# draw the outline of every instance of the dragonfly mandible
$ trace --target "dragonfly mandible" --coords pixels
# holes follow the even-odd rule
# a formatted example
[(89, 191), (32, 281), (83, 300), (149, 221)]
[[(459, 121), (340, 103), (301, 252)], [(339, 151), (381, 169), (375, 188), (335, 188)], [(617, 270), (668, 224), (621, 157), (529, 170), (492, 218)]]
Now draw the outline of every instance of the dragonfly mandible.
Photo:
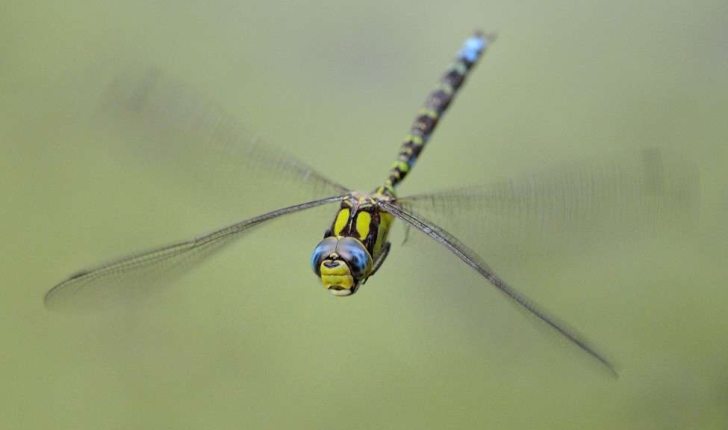
[[(396, 188), (409, 173), (427, 145), (431, 135), (471, 71), (494, 40), (494, 35), (476, 32), (465, 42), (435, 88), (426, 98), (401, 146), (397, 157), (383, 183), (370, 192), (353, 191), (329, 179), (295, 158), (265, 147), (255, 154), (262, 154), (262, 161), (283, 169), (291, 176), (299, 178), (331, 192), (330, 196), (278, 209), (187, 240), (141, 252), (75, 273), (52, 288), (45, 296), (46, 307), (53, 308), (60, 303), (76, 300), (88, 292), (100, 292), (111, 282), (130, 282), (138, 277), (152, 276), (162, 268), (178, 265), (193, 265), (228, 243), (243, 236), (254, 228), (281, 217), (324, 205), (338, 203), (339, 207), (323, 239), (314, 249), (311, 259), (312, 270), (329, 292), (339, 297), (351, 296), (383, 266), (391, 247), (388, 236), (393, 220), (401, 220), (407, 227), (418, 231), (445, 248), (510, 299), (559, 333), (604, 366), (616, 376), (615, 368), (605, 357), (574, 331), (541, 309), (498, 276), (475, 251), (458, 238), (414, 210), (419, 202), (432, 203), (433, 199), (470, 201), (478, 197), (459, 191), (451, 193), (397, 197)], [(129, 100), (131, 105), (143, 103), (143, 95)]]

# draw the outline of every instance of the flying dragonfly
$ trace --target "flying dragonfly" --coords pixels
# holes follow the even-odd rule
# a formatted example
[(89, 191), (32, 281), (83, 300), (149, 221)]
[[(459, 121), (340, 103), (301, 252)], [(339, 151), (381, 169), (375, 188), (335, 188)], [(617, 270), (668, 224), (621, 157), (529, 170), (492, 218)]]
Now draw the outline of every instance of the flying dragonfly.
[[(429, 211), (449, 211), (462, 207), (481, 209), (490, 207), (495, 210), (505, 201), (518, 202), (519, 190), (511, 186), (495, 189), (476, 187), (399, 198), (396, 191), (421, 155), (438, 123), (476, 64), (494, 40), (494, 35), (476, 32), (468, 38), (419, 111), (384, 181), (370, 192), (350, 190), (282, 151), (253, 139), (244, 139), (232, 132), (231, 120), (205, 103), (183, 103), (175, 110), (165, 103), (164, 88), (159, 71), (148, 73), (142, 81), (124, 95), (126, 109), (139, 112), (141, 117), (155, 121), (182, 122), (199, 134), (208, 134), (208, 139), (235, 143), (242, 150), (246, 161), (286, 175), (304, 185), (329, 194), (325, 197), (274, 210), (190, 239), (130, 255), (89, 269), (78, 271), (52, 288), (45, 296), (46, 307), (53, 309), (82, 300), (86, 297), (112, 295), (112, 288), (155, 277), (173, 267), (193, 267), (219, 249), (269, 221), (328, 204), (338, 204), (338, 209), (323, 238), (315, 247), (310, 260), (311, 268), (326, 290), (338, 297), (352, 297), (366, 281), (380, 270), (390, 251), (389, 233), (394, 220), (400, 220), (409, 229), (416, 230), (446, 249), (511, 300), (552, 328), (616, 375), (615, 367), (583, 337), (543, 310), (497, 275), (478, 254), (461, 240), (423, 215)], [(642, 184), (650, 178), (660, 176), (659, 167), (649, 160), (659, 159), (659, 154), (648, 158), (636, 170), (646, 175)], [(599, 190), (588, 185), (571, 190), (582, 196)], [(549, 181), (544, 181), (540, 191), (547, 199), (551, 199)], [(539, 192), (539, 185), (528, 190)], [(619, 190), (629, 189), (619, 184)]]

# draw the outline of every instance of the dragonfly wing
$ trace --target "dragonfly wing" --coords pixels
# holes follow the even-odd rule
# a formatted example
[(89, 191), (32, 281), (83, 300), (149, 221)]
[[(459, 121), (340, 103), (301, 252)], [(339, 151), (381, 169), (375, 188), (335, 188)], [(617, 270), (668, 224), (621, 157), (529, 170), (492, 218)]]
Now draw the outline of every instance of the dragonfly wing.
[(554, 329), (603, 365), (616, 377), (617, 373), (613, 365), (600, 353), (572, 329), (566, 327), (566, 325), (538, 307), (526, 297), (510, 286), (493, 272), (488, 266), (485, 261), (466, 245), (448, 232), (415, 213), (394, 203), (386, 202), (380, 202), (382, 208), (386, 211), (445, 247), (478, 273), (504, 294), (533, 315)]
[[(321, 196), (347, 193), (346, 188), (331, 180), (302, 161), (271, 145), (249, 130), (219, 104), (189, 86), (170, 77), (157, 68), (151, 67), (141, 71), (130, 70), (118, 76), (106, 89), (101, 98), (97, 122), (120, 126), (124, 133), (142, 132), (140, 140), (154, 142), (144, 145), (142, 159), (166, 160), (173, 157), (174, 164), (167, 161), (166, 165), (178, 165), (186, 176), (196, 175), (202, 181), (231, 181), (226, 186), (241, 182), (245, 174), (254, 175), (255, 179), (275, 182), (279, 178), (287, 179), (286, 186), (294, 184), (312, 191), (314, 195)], [(204, 184), (207, 189), (220, 187), (220, 183)], [(125, 149), (132, 145), (128, 145), (129, 138), (124, 138)]]
[(293, 213), (342, 200), (343, 196), (335, 196), (283, 208), (249, 219), (228, 226), (195, 238), (141, 252), (103, 264), (94, 268), (80, 271), (53, 287), (46, 295), (44, 301), (46, 306), (51, 309), (68, 309), (79, 310), (133, 300), (137, 294), (144, 294), (150, 285), (173, 272), (190, 268), (231, 242), (262, 223)]
[(463, 228), (470, 233), (483, 229), (488, 233), (489, 240), (501, 240), (512, 245), (529, 243), (531, 247), (547, 247), (562, 242), (574, 241), (592, 237), (611, 238), (661, 226), (667, 223), (693, 220), (699, 197), (699, 185), (697, 169), (683, 159), (657, 149), (647, 149), (640, 152), (569, 165), (524, 177), (484, 186), (480, 185), (400, 198), (398, 204), (422, 214), (453, 231)]

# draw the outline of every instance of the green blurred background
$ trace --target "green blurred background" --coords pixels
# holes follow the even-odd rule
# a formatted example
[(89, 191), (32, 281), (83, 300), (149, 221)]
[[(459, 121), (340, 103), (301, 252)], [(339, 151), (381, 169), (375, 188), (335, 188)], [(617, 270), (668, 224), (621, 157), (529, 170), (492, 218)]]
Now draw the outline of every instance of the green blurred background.
[[(0, 427), (11, 429), (335, 429), (486, 428), (509, 429), (728, 429), (727, 215), (728, 5), (724, 0), (623, 2), (462, 1), (456, 8), (449, 2), (329, 1), (291, 2), (6, 2), (0, 17), (0, 123), (2, 298), (0, 302)], [(369, 190), (381, 181), (418, 107), (463, 41), (475, 27), (498, 32), (499, 38), (471, 77), (402, 190), (404, 194), (516, 176), (563, 162), (654, 146), (680, 153), (700, 168), (699, 203), (690, 229), (681, 223), (655, 234), (606, 240), (576, 251), (524, 254), (497, 251), (489, 262), (511, 283), (594, 340), (618, 363), (621, 379), (614, 380), (576, 349), (524, 315), (447, 253), (421, 240), (401, 247), (401, 226), (394, 232), (393, 251), (383, 269), (351, 300), (327, 295), (307, 266), (310, 252), (333, 215), (332, 209), (304, 214), (257, 231), (195, 271), (143, 301), (88, 315), (57, 314), (43, 308), (42, 294), (69, 273), (109, 257), (187, 237), (306, 198), (298, 189), (267, 182), (271, 176), (211, 168), (208, 175), (179, 166), (211, 167), (215, 163), (166, 145), (164, 137), (96, 124), (99, 99), (112, 80), (130, 68), (155, 67), (219, 103), (251, 129), (345, 185)]]

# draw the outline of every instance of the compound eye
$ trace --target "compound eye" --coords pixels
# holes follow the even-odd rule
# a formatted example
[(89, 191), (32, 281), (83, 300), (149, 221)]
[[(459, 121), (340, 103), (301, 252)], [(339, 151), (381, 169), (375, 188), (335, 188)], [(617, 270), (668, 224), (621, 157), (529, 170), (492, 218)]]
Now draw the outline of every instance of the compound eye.
[(358, 280), (366, 277), (371, 270), (372, 264), (372, 257), (360, 241), (350, 237), (344, 237), (339, 240), (336, 249), (336, 253), (346, 262), (350, 269), (353, 277)]
[(320, 270), (321, 262), (335, 252), (337, 245), (338, 239), (334, 237), (327, 237), (318, 244), (315, 248), (312, 254), (311, 258), (311, 262), (312, 268), (316, 275), (320, 277), (321, 275)]

